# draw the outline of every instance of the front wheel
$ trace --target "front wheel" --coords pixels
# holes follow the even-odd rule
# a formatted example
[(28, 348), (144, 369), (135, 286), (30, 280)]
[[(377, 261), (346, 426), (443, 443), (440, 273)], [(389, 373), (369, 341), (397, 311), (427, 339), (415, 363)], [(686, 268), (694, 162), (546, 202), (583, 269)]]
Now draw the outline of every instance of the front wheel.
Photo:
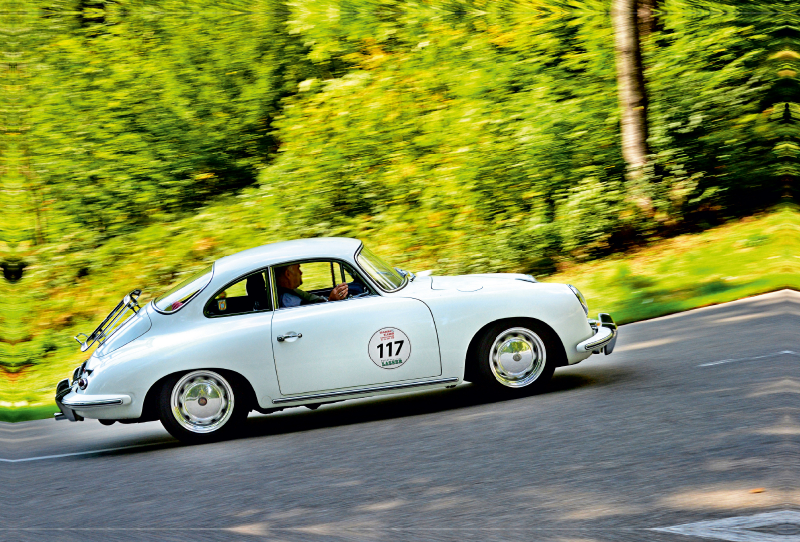
[(535, 393), (543, 390), (549, 381), (560, 358), (564, 355), (557, 336), (548, 328), (537, 322), (525, 320), (510, 322), (500, 322), (488, 328), (480, 339), (471, 363), (475, 364), (473, 371), (477, 384), (491, 391), (511, 395)]
[(244, 396), (238, 397), (235, 393), (235, 388), (231, 381), (218, 373), (210, 370), (198, 370), (181, 375), (176, 375), (167, 379), (161, 389), (159, 405), (161, 421), (166, 430), (176, 438), (187, 443), (194, 444), (214, 441), (231, 436), (247, 416), (248, 410)]

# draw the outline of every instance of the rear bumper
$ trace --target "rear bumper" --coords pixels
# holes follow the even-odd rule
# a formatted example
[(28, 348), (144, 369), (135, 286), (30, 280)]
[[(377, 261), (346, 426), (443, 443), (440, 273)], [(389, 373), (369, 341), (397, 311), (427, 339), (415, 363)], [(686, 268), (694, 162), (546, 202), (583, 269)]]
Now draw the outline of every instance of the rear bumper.
[(66, 419), (72, 421), (80, 421), (84, 419), (77, 411), (83, 412), (88, 411), (101, 410), (105, 407), (116, 407), (131, 404), (131, 396), (123, 394), (105, 395), (96, 395), (80, 394), (72, 391), (67, 378), (58, 384), (56, 396), (56, 403), (61, 412), (55, 413), (56, 420)]
[(606, 313), (599, 313), (597, 320), (590, 319), (589, 322), (594, 332), (593, 336), (577, 345), (576, 349), (580, 353), (592, 352), (598, 354), (603, 352), (607, 355), (612, 353), (618, 336), (618, 329), (612, 317)]

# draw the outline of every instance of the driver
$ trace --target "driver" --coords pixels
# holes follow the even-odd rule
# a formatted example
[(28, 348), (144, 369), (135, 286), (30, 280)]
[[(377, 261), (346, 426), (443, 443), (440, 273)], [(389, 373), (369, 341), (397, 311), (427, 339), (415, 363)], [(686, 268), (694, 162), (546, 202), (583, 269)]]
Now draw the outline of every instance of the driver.
[(344, 283), (335, 286), (327, 299), (323, 297), (303, 291), (297, 288), (302, 284), (302, 271), (299, 264), (294, 264), (289, 266), (275, 267), (275, 273), (280, 307), (289, 307), (329, 301), (341, 300), (346, 298), (348, 294), (348, 285)]

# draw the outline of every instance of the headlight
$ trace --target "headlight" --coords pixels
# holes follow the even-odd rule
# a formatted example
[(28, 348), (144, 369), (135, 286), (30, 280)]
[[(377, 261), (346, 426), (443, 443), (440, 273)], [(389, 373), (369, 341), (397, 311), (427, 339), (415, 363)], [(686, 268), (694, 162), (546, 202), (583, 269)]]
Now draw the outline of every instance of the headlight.
[(568, 283), (567, 287), (568, 286), (576, 296), (581, 304), (584, 311), (588, 318), (589, 311), (587, 303), (584, 297), (580, 291), (574, 286)]

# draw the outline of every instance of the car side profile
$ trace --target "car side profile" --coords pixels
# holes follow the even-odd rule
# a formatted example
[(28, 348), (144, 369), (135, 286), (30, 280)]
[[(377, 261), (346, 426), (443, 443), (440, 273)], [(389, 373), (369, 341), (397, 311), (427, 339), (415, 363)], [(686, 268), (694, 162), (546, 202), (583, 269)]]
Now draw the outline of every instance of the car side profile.
[[(594, 353), (612, 353), (618, 330), (609, 314), (589, 319), (587, 304), (574, 286), (539, 282), (524, 274), (482, 274), (458, 276), (422, 276), (391, 267), (354, 238), (313, 238), (266, 245), (221, 258), (141, 308), (138, 303), (139, 290), (131, 291), (91, 334), (76, 337), (84, 352), (97, 343), (92, 356), (56, 387), (57, 418), (78, 421), (91, 417), (105, 424), (160, 420), (170, 434), (187, 443), (200, 443), (230, 436), (253, 409), (265, 414), (293, 406), (315, 408), (328, 402), (411, 391), (453, 387), (466, 380), (491, 393), (514, 395), (544, 390), (555, 368), (581, 362)], [(288, 307), (281, 277), (288, 265), (302, 269), (302, 289), (293, 291), (305, 301)]]

